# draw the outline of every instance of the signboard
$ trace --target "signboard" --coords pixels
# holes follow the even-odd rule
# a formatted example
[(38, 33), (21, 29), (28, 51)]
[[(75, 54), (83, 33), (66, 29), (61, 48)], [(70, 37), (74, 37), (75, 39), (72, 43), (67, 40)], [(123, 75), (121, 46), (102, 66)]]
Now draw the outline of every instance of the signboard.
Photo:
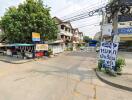
[(103, 30), (102, 31), (103, 35), (106, 35), (111, 36), (112, 30), (112, 24), (106, 24), (104, 25), (103, 26)]
[(132, 0), (120, 0), (120, 3), (123, 4), (132, 5)]
[(40, 41), (40, 33), (37, 33), (33, 32), (32, 35), (32, 41)]
[(110, 68), (113, 67), (111, 68), (115, 67), (115, 63), (117, 55), (118, 49), (118, 47), (119, 43), (106, 42), (102, 42), (101, 44), (100, 53), (100, 59), (104, 61), (105, 68), (106, 67)]
[(121, 22), (132, 21), (132, 17), (130, 16), (118, 15), (118, 22)]
[(119, 34), (132, 34), (132, 28), (119, 28), (118, 31)]
[(43, 57), (44, 55), (44, 53), (42, 52), (36, 52), (35, 55), (35, 57)]
[(48, 49), (48, 44), (36, 44), (36, 51), (47, 51)]

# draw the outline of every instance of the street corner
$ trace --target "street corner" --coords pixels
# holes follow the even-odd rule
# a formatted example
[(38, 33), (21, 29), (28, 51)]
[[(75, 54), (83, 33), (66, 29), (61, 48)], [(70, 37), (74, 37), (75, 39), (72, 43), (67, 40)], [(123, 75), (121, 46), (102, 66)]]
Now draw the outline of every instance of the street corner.
[(96, 70), (96, 74), (99, 79), (103, 82), (111, 86), (121, 89), (132, 92), (131, 80), (130, 82), (131, 78), (129, 76), (129, 78), (126, 76), (120, 76), (114, 77), (106, 74), (106, 73), (98, 71), (99, 70)]

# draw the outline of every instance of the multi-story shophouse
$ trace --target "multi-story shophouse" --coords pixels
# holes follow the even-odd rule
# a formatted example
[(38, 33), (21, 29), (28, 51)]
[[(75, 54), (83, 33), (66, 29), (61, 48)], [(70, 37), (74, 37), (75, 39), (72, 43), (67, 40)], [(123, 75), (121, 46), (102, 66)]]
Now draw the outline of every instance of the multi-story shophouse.
[(73, 46), (73, 50), (75, 51), (79, 43), (79, 29), (77, 27), (76, 29), (72, 29), (73, 37), (72, 36)]
[(78, 45), (78, 44), (82, 44), (83, 42), (83, 32), (79, 32), (79, 29), (78, 28), (74, 29), (73, 29), (72, 33), (73, 31), (73, 50), (77, 50), (76, 49)]
[(79, 43), (83, 43), (83, 32), (79, 32)]
[(63, 49), (63, 51), (67, 49), (68, 48), (72, 48), (72, 37), (73, 35), (72, 30), (72, 26), (70, 22), (64, 22), (60, 19), (56, 17), (52, 18), (54, 19), (58, 27), (59, 33), (58, 31), (57, 40), (59, 40), (61, 42)]
[(63, 45), (62, 48), (63, 46), (63, 50), (70, 48), (74, 50), (76, 50), (76, 49), (78, 45), (78, 44), (83, 42), (83, 33), (78, 31), (80, 30), (77, 28), (74, 29), (71, 24), (70, 22), (64, 22), (60, 19), (56, 17), (52, 18), (54, 19), (57, 25), (59, 30), (57, 38), (57, 40), (61, 41)]

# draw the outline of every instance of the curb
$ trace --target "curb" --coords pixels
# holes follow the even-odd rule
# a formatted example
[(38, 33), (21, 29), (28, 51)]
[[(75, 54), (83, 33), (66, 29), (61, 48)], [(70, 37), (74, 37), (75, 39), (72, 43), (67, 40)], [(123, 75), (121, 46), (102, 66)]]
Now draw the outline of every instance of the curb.
[(18, 62), (18, 63), (5, 60), (0, 60), (0, 61), (12, 64), (22, 64), (27, 63), (33, 61), (31, 60), (23, 62)]
[(96, 74), (97, 77), (103, 82), (111, 86), (121, 89), (131, 92), (132, 92), (132, 88), (130, 87), (125, 86), (114, 83), (107, 80), (103, 78), (98, 74), (97, 70), (95, 70)]

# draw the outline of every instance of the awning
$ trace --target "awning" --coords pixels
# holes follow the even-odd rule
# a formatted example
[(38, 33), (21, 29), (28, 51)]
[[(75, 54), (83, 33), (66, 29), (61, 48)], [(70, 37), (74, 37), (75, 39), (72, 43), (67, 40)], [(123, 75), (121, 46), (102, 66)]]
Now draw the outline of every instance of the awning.
[(54, 41), (48, 44), (57, 44), (65, 42), (62, 40), (57, 40), (55, 41)]
[(17, 43), (15, 44), (9, 44), (5, 46), (10, 47), (16, 46), (14, 47), (25, 46), (34, 46), (34, 44), (21, 44)]
[(7, 45), (5, 45), (1, 43), (0, 42), (0, 47), (5, 47)]

